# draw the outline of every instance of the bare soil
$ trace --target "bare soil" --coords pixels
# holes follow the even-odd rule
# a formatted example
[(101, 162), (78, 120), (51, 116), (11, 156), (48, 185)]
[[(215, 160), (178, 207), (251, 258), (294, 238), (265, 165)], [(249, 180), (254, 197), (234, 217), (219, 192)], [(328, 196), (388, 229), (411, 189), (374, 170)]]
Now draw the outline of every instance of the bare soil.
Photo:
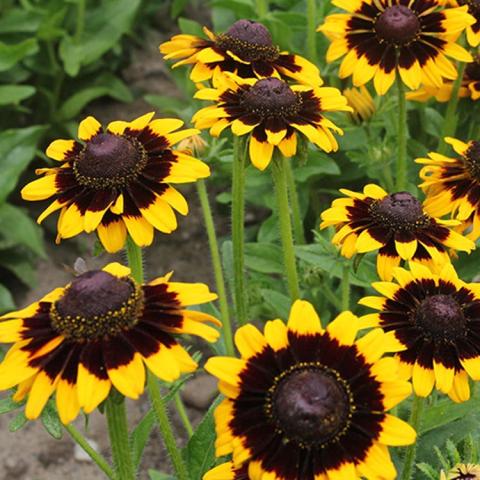
[[(105, 477), (92, 462), (76, 458), (73, 441), (66, 432), (61, 440), (56, 440), (49, 436), (39, 421), (29, 423), (22, 429), (14, 433), (8, 432), (8, 425), (14, 415), (7, 414), (0, 417), (0, 480), (51, 480), (78, 479), (99, 480)], [(180, 281), (213, 283), (208, 246), (201, 213), (194, 186), (182, 190), (190, 204), (190, 214), (186, 217), (178, 216), (179, 223), (178, 230), (169, 236), (157, 233), (154, 245), (146, 251), (146, 279), (154, 278), (174, 269), (174, 278)], [(70, 282), (75, 261), (80, 255), (90, 268), (98, 268), (111, 261), (122, 261), (122, 255), (113, 256), (105, 254), (96, 257), (92, 256), (94, 241), (92, 237), (64, 241), (59, 247), (53, 244), (53, 231), (46, 235), (48, 259), (38, 262), (38, 285), (30, 291), (19, 289), (16, 293), (17, 303), (21, 306), (27, 305), (54, 288)], [(151, 32), (135, 55), (135, 61), (123, 73), (124, 80), (137, 91), (173, 95), (178, 94), (168, 75), (168, 69), (158, 52), (158, 44), (168, 36), (158, 32)], [(144, 100), (140, 99), (130, 105), (103, 102), (88, 111), (104, 123), (117, 118), (130, 120), (152, 109)], [(139, 479), (148, 479), (148, 469), (157, 469), (166, 472), (170, 471), (162, 441), (155, 430), (142, 461)], [(96, 442), (101, 453), (110, 459), (108, 435), (105, 417), (98, 412), (94, 412), (90, 417), (88, 428), (84, 429), (84, 421), (80, 417), (75, 424), (90, 439)], [(148, 410), (148, 401), (145, 396), (141, 400), (127, 403), (130, 425), (134, 426)], [(193, 380), (194, 397), (204, 389), (203, 398), (213, 394), (212, 379), (202, 374), (199, 378)], [(176, 413), (172, 411), (172, 418), (180, 445), (186, 442), (186, 434)], [(203, 417), (204, 406), (188, 409), (189, 416), (195, 425)], [(50, 220), (50, 229), (54, 231), (54, 221)], [(219, 229), (225, 231), (225, 225), (221, 225)]]

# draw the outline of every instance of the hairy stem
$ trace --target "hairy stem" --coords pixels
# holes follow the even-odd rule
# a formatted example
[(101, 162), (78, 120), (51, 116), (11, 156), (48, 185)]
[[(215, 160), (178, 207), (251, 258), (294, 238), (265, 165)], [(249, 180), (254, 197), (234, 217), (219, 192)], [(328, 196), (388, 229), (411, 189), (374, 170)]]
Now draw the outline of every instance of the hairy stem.
[(317, 8), (316, 0), (307, 0), (307, 8), (306, 12), (307, 16), (307, 54), (309, 58), (313, 63), (317, 63), (317, 44), (316, 44)]
[(287, 159), (284, 163), (285, 168), (286, 172), (289, 195), (292, 215), (293, 228), (295, 243), (298, 245), (302, 245), (306, 243), (305, 238), (303, 221), (301, 215), (299, 202), (297, 189), (292, 167), (291, 163), (291, 159)]
[[(406, 453), (404, 458), (402, 475), (401, 476), (401, 480), (409, 480), (412, 478), (412, 474), (415, 463), (418, 438), (417, 441), (412, 444), (407, 448)], [(418, 432), (420, 425), (425, 402), (425, 399), (415, 395), (413, 400), (412, 409), (410, 415), (409, 424)]]
[(396, 170), (397, 170), (396, 187), (397, 192), (405, 190), (407, 183), (407, 118), (406, 107), (405, 88), (399, 74), (396, 79), (398, 96), (398, 148)]

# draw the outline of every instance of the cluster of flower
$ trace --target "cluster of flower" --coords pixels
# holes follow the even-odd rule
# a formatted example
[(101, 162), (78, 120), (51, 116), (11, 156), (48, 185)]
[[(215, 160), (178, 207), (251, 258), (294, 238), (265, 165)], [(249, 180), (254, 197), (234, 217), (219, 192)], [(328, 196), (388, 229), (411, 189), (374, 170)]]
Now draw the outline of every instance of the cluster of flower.
[[(423, 205), (407, 191), (389, 194), (376, 185), (367, 185), (361, 193), (343, 190), (347, 198), (337, 199), (323, 214), (321, 227), (336, 226), (334, 242), (345, 256), (378, 250), (377, 267), (381, 281), (372, 285), (382, 296), (367, 296), (359, 302), (380, 312), (359, 317), (344, 311), (324, 329), (312, 305), (300, 299), (293, 304), (287, 324), (278, 319), (267, 322), (262, 332), (250, 324), (237, 329), (234, 340), (242, 358), (212, 357), (204, 368), (219, 379), (219, 389), (226, 398), (216, 408), (216, 456), (232, 455), (232, 459), (207, 473), (204, 480), (315, 480), (396, 478), (396, 471), (387, 447), (412, 444), (417, 436), (411, 425), (386, 412), (409, 396), (413, 389), (418, 396), (427, 397), (435, 386), (457, 403), (469, 399), (469, 378), (480, 380), (480, 286), (461, 281), (450, 262), (449, 249), (471, 251), (480, 233), (480, 143), (447, 139), (459, 156), (453, 159), (434, 152), (420, 160), (427, 199)], [(167, 382), (198, 367), (174, 334), (195, 334), (209, 341), (217, 340), (220, 322), (208, 314), (184, 308), (216, 299), (206, 285), (172, 282), (169, 275), (144, 284), (133, 277), (129, 268), (113, 262), (101, 270), (87, 272), (28, 307), (0, 317), (0, 341), (14, 344), (0, 365), (0, 389), (17, 387), (14, 400), (27, 399), (25, 413), (30, 420), (38, 417), (53, 392), (62, 422), (71, 422), (81, 409), (88, 415), (109, 395), (112, 385), (125, 396), (136, 399), (144, 391), (146, 369)], [(38, 220), (60, 209), (57, 240), (95, 231), (107, 252), (118, 252), (128, 241), (144, 248), (152, 243), (155, 229), (170, 234), (177, 226), (175, 213), (188, 214), (187, 201), (171, 184), (192, 182), (210, 175), (209, 167), (186, 150), (172, 148), (175, 144), (198, 133), (197, 129), (179, 130), (184, 123), (176, 119), (153, 119), (149, 113), (131, 122), (114, 121), (105, 128), (91, 116), (79, 123), (78, 140), (55, 140), (45, 152), (61, 166), (39, 170), (42, 177), (22, 188), (25, 200), (55, 199)], [(190, 77), (199, 87), (194, 97), (215, 102), (197, 112), (192, 121), (215, 137), (228, 127), (235, 136), (248, 135), (250, 161), (261, 171), (269, 165), (276, 146), (285, 158), (296, 155), (299, 135), (328, 153), (339, 148), (333, 133), (342, 133), (324, 112), (353, 111), (339, 89), (323, 86), (318, 68), (302, 57), (279, 51), (263, 24), (241, 19), (219, 36), (205, 29), (208, 39), (179, 34), (159, 47), (165, 58), (179, 60), (175, 65), (194, 64)], [(469, 5), (446, 7), (436, 0), (334, 0), (333, 4), (349, 12), (330, 15), (319, 29), (332, 41), (326, 57), (329, 63), (345, 55), (340, 67), (340, 78), (352, 75), (355, 87), (373, 80), (377, 94), (385, 94), (398, 76), (420, 98), (426, 92), (437, 96), (458, 74), (448, 57), (471, 63), (474, 57), (455, 42), (464, 29), (472, 46), (480, 42), (480, 17), (469, 14)], [(480, 95), (479, 61), (469, 64), (463, 81), (473, 100)], [(369, 107), (366, 95), (348, 94), (361, 119)], [(402, 260), (410, 262), (407, 269), (399, 267)], [(372, 329), (357, 340), (361, 329)], [(437, 218), (451, 212), (452, 220)]]

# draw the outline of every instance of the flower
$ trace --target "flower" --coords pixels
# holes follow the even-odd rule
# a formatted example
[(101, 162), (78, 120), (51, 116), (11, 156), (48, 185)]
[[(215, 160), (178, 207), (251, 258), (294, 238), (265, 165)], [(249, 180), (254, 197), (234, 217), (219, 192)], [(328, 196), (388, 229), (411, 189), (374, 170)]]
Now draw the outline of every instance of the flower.
[(449, 471), (447, 476), (442, 469), (440, 476), (440, 480), (480, 480), (480, 465), (476, 464), (458, 464), (453, 468)]
[(369, 184), (363, 189), (363, 194), (343, 189), (339, 190), (349, 197), (334, 200), (331, 207), (322, 213), (321, 229), (335, 224), (337, 232), (331, 241), (336, 245), (341, 245), (341, 254), (349, 259), (356, 253), (362, 253), (379, 250), (377, 258), (377, 271), (382, 280), (391, 280), (394, 266), (398, 266), (401, 260), (417, 260), (433, 266), (440, 266), (449, 261), (447, 248), (470, 252), (475, 246), (473, 242), (447, 227), (457, 225), (461, 222), (453, 220), (442, 220), (428, 215), (414, 196), (407, 192), (400, 192), (389, 194), (377, 185)]
[(201, 129), (210, 128), (211, 136), (218, 136), (226, 127), (230, 127), (233, 134), (239, 136), (251, 133), (249, 144), (249, 155), (254, 166), (261, 170), (265, 169), (270, 163), (275, 145), (286, 158), (295, 155), (297, 148), (297, 132), (303, 134), (314, 144), (328, 152), (338, 150), (338, 144), (330, 130), (343, 135), (342, 130), (323, 115), (327, 111), (350, 111), (346, 100), (337, 88), (321, 87), (313, 87), (297, 85), (290, 86), (282, 80), (272, 77), (259, 80), (232, 78), (221, 79), (217, 88), (207, 88), (197, 91), (194, 97), (206, 100), (214, 100), (216, 104), (201, 109), (192, 117), (196, 127)]
[[(472, 100), (478, 100), (480, 97), (480, 56), (476, 55), (473, 62), (466, 65), (461, 85), (459, 89), (458, 96), (464, 98), (468, 97)], [(449, 101), (453, 90), (453, 81), (447, 81), (440, 87), (423, 86), (418, 90), (411, 92), (407, 92), (406, 97), (409, 100), (425, 102), (433, 96), (438, 102), (445, 102)]]
[(172, 68), (186, 64), (195, 64), (190, 74), (190, 79), (195, 82), (202, 82), (216, 77), (224, 72), (231, 72), (243, 78), (279, 76), (293, 78), (299, 82), (318, 86), (322, 84), (319, 71), (315, 65), (299, 55), (295, 55), (280, 51), (279, 47), (273, 44), (270, 33), (266, 27), (260, 23), (250, 20), (243, 19), (235, 22), (225, 33), (216, 35), (204, 27), (204, 31), (208, 39), (204, 39), (196, 36), (183, 34), (174, 36), (171, 40), (160, 45), (160, 51), (164, 56), (164, 60), (175, 59), (180, 59)]
[(193, 372), (198, 365), (178, 342), (174, 334), (194, 334), (213, 342), (218, 338), (219, 332), (204, 322), (220, 325), (219, 321), (205, 313), (189, 310), (184, 307), (212, 301), (217, 297), (206, 285), (171, 282), (169, 274), (143, 285), (138, 284), (130, 275), (130, 269), (117, 263), (112, 263), (100, 270), (92, 270), (80, 275), (64, 288), (57, 288), (38, 301), (23, 309), (0, 316), (0, 342), (13, 344), (0, 365), (0, 389), (4, 390), (19, 385), (13, 400), (20, 401), (27, 397), (25, 412), (28, 419), (37, 419), (51, 395), (56, 391), (56, 403), (61, 421), (66, 424), (75, 419), (81, 408), (87, 414), (92, 412), (108, 395), (112, 385), (125, 396), (136, 399), (143, 393), (145, 381), (145, 367), (162, 380), (170, 382), (176, 380), (182, 372)]
[(368, 121), (375, 112), (376, 108), (373, 100), (367, 88), (363, 85), (359, 88), (350, 88), (344, 89), (342, 93), (347, 98), (348, 104), (352, 107), (353, 111), (350, 114), (353, 121), (359, 123)]
[(236, 469), (232, 461), (218, 465), (209, 471), (203, 476), (203, 480), (249, 480), (248, 469), (248, 463), (245, 463)]
[(468, 376), (476, 380), (480, 380), (480, 324), (478, 320), (480, 312), (480, 287), (476, 284), (468, 284), (459, 279), (452, 265), (447, 263), (437, 275), (426, 267), (415, 262), (410, 262), (410, 271), (399, 267), (394, 269), (393, 277), (397, 282), (376, 282), (371, 285), (384, 297), (373, 296), (362, 298), (359, 303), (380, 311), (378, 313), (367, 315), (361, 318), (362, 327), (381, 327), (386, 332), (394, 333), (396, 339), (406, 348), (397, 354), (400, 361), (400, 370), (402, 378), (412, 378), (414, 390), (418, 396), (427, 397), (435, 387), (456, 402), (468, 401), (470, 395)]
[[(359, 321), (351, 312), (344, 312), (324, 329), (312, 305), (300, 299), (293, 304), (287, 326), (279, 319), (266, 322), (263, 334), (249, 323), (236, 331), (235, 341), (242, 358), (214, 357), (207, 361), (205, 369), (219, 379), (219, 389), (226, 397), (214, 411), (217, 435), (216, 456), (233, 455), (233, 467), (238, 468), (248, 462), (248, 477), (290, 480), (305, 480), (367, 477), (366, 478), (396, 479), (396, 472), (387, 449), (389, 445), (405, 445), (415, 442), (415, 431), (407, 424), (386, 412), (411, 394), (411, 384), (396, 377), (397, 362), (393, 357), (380, 359), (384, 352), (402, 348), (392, 335), (376, 329), (355, 342)], [(206, 480), (217, 480), (214, 475)]]
[(424, 181), (420, 186), (425, 192), (427, 197), (424, 203), (425, 210), (431, 215), (440, 217), (450, 213), (455, 218), (463, 222), (464, 230), (472, 225), (472, 229), (466, 237), (476, 240), (480, 237), (480, 142), (473, 140), (467, 143), (447, 136), (444, 140), (450, 144), (459, 156), (455, 158), (447, 157), (438, 153), (432, 152), (428, 154), (428, 158), (420, 158), (415, 161), (425, 165), (420, 172), (420, 176)]
[(138, 246), (148, 246), (153, 242), (155, 228), (165, 233), (170, 233), (178, 227), (174, 209), (183, 215), (189, 213), (186, 199), (169, 183), (187, 183), (209, 176), (210, 172), (207, 165), (181, 151), (172, 149), (172, 145), (198, 132), (195, 128), (174, 132), (184, 124), (178, 119), (152, 119), (154, 113), (149, 113), (131, 122), (119, 121), (111, 122), (105, 131), (94, 117), (88, 117), (79, 124), (78, 136), (83, 143), (73, 140), (54, 140), (46, 150), (47, 156), (61, 163), (59, 167), (38, 169), (37, 173), (44, 176), (24, 186), (21, 192), (23, 199), (34, 201), (43, 200), (54, 196), (55, 200), (38, 218), (39, 223), (53, 212), (60, 209), (57, 241), (75, 236), (84, 231), (88, 233), (96, 230), (100, 240), (107, 251), (113, 253), (123, 248), (128, 233)]
[(394, 82), (398, 72), (402, 81), (411, 89), (416, 89), (422, 84), (440, 87), (444, 79), (454, 79), (458, 76), (455, 67), (446, 57), (466, 62), (472, 61), (471, 55), (454, 41), (465, 28), (475, 23), (475, 19), (467, 13), (468, 7), (444, 8), (435, 0), (417, 0), (410, 2), (403, 0), (381, 0), (374, 2), (367, 0), (356, 0), (349, 2), (342, 0), (333, 0), (333, 4), (349, 12), (329, 15), (320, 29), (332, 42), (327, 52), (327, 62), (332, 62), (346, 54), (340, 68), (340, 79), (353, 75), (353, 84), (358, 87), (373, 79), (375, 88), (379, 95), (385, 94)]
[(467, 40), (469, 44), (473, 47), (477, 47), (480, 43), (480, 5), (477, 0), (449, 0), (453, 6), (459, 6), (466, 5), (468, 8), (468, 13), (474, 17), (475, 23), (466, 28), (466, 32)]

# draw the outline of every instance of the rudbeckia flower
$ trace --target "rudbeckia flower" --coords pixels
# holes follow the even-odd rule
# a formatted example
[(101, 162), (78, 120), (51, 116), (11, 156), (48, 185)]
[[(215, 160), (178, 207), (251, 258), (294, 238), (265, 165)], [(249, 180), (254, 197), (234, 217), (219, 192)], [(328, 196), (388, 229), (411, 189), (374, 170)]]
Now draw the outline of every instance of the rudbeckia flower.
[(440, 475), (440, 480), (480, 480), (480, 465), (476, 464), (459, 464), (452, 468), (446, 475), (443, 470)]
[(480, 4), (475, 0), (450, 0), (450, 3), (454, 6), (459, 6), (466, 5), (468, 8), (468, 13), (475, 18), (475, 23), (469, 26), (466, 30), (466, 34), (468, 43), (473, 47), (477, 47), (480, 43)]
[[(266, 322), (263, 334), (251, 324), (242, 327), (237, 331), (234, 339), (242, 358), (214, 357), (207, 361), (205, 369), (219, 379), (219, 389), (227, 398), (215, 409), (216, 436), (216, 456), (233, 455), (233, 467), (240, 468), (247, 462), (249, 478), (268, 478), (274, 480), (323, 480), (343, 478), (395, 479), (396, 471), (386, 447), (411, 444), (415, 441), (415, 432), (407, 423), (386, 412), (411, 394), (411, 384), (397, 378), (398, 362), (393, 358), (381, 358), (384, 352), (403, 348), (393, 335), (376, 329), (355, 342), (360, 320), (350, 312), (344, 312), (324, 329), (312, 305), (300, 299), (293, 304), (287, 326), (280, 319)], [(220, 478), (206, 475), (207, 480)]]
[(371, 184), (364, 187), (363, 194), (343, 189), (339, 190), (348, 197), (334, 200), (331, 207), (321, 214), (322, 221), (320, 229), (333, 225), (338, 229), (332, 241), (336, 245), (341, 245), (341, 254), (349, 259), (356, 253), (363, 253), (378, 250), (377, 261), (377, 271), (382, 280), (391, 280), (394, 266), (398, 266), (401, 260), (416, 260), (438, 267), (450, 261), (447, 248), (470, 252), (475, 246), (473, 242), (447, 227), (460, 225), (459, 221), (435, 218), (427, 214), (418, 200), (408, 192), (400, 192), (389, 194), (377, 185)]
[(273, 44), (270, 33), (266, 27), (260, 23), (250, 20), (243, 19), (235, 22), (225, 33), (216, 35), (204, 27), (204, 31), (208, 39), (204, 39), (196, 36), (183, 34), (174, 36), (171, 40), (160, 45), (160, 51), (166, 60), (174, 59), (179, 61), (173, 65), (174, 68), (185, 64), (195, 64), (190, 75), (190, 79), (195, 82), (202, 82), (216, 77), (226, 72), (230, 72), (244, 78), (258, 77), (263, 78), (272, 76), (292, 78), (302, 83), (319, 86), (322, 82), (318, 68), (312, 63), (300, 56), (280, 51), (279, 47)]
[(263, 170), (269, 165), (275, 146), (286, 158), (295, 155), (297, 148), (297, 134), (302, 134), (310, 141), (327, 152), (336, 151), (339, 145), (330, 130), (343, 135), (342, 130), (323, 115), (328, 111), (352, 111), (338, 89), (327, 87), (311, 87), (303, 85), (290, 86), (282, 80), (272, 77), (259, 80), (229, 76), (220, 80), (217, 87), (201, 89), (195, 94), (196, 98), (216, 101), (215, 105), (202, 108), (192, 117), (196, 127), (201, 129), (210, 128), (211, 136), (218, 136), (225, 128), (230, 127), (233, 134), (238, 136), (250, 134), (249, 145), (250, 160), (257, 169)]
[(88, 117), (79, 124), (78, 135), (81, 142), (74, 140), (54, 140), (46, 150), (47, 156), (61, 163), (58, 167), (38, 169), (37, 173), (43, 176), (25, 186), (20, 193), (25, 200), (38, 201), (54, 197), (54, 201), (38, 218), (39, 223), (54, 211), (60, 210), (57, 241), (75, 236), (84, 231), (88, 233), (97, 231), (100, 241), (108, 252), (116, 252), (124, 246), (128, 233), (136, 244), (143, 247), (152, 244), (155, 229), (169, 234), (178, 227), (174, 210), (183, 215), (188, 214), (188, 206), (184, 197), (170, 183), (187, 183), (210, 176), (209, 166), (180, 150), (173, 150), (172, 146), (183, 139), (199, 132), (195, 129), (178, 130), (184, 123), (177, 119), (152, 119), (154, 113), (149, 113), (131, 122), (119, 121), (111, 122), (104, 131), (101, 125), (94, 117)]
[(327, 62), (332, 62), (345, 55), (340, 67), (340, 79), (353, 75), (353, 84), (358, 87), (373, 79), (375, 88), (379, 95), (385, 94), (393, 84), (398, 73), (402, 81), (411, 89), (416, 89), (422, 84), (440, 87), (445, 79), (455, 79), (458, 71), (447, 57), (466, 62), (472, 61), (471, 55), (454, 41), (466, 27), (475, 24), (475, 18), (467, 13), (469, 7), (445, 8), (437, 0), (416, 0), (412, 2), (405, 0), (381, 0), (373, 2), (366, 0), (333, 0), (333, 4), (349, 12), (329, 15), (320, 29), (332, 42), (327, 52)]
[[(480, 57), (476, 56), (473, 62), (466, 65), (461, 85), (458, 94), (459, 97), (464, 98), (469, 98), (474, 101), (480, 99)], [(423, 86), (420, 89), (406, 94), (406, 98), (409, 100), (425, 102), (426, 101), (433, 97), (440, 102), (446, 102), (450, 100), (453, 89), (453, 81), (447, 81), (440, 87)]]
[(409, 270), (398, 267), (394, 269), (394, 282), (378, 282), (371, 284), (383, 297), (373, 296), (363, 298), (359, 303), (378, 310), (380, 312), (367, 315), (361, 318), (362, 327), (381, 327), (385, 331), (393, 335), (406, 348), (397, 354), (400, 362), (400, 375), (404, 378), (412, 377), (414, 390), (418, 396), (427, 397), (435, 387), (456, 402), (468, 401), (470, 394), (468, 376), (480, 381), (480, 289), (478, 284), (468, 284), (459, 279), (452, 265), (447, 263), (439, 274), (434, 274), (429, 268), (411, 261)]
[(459, 156), (455, 158), (447, 157), (438, 153), (432, 152), (428, 154), (428, 158), (418, 158), (415, 162), (426, 165), (420, 170), (420, 176), (424, 181), (420, 186), (425, 192), (427, 197), (424, 203), (424, 208), (429, 214), (440, 217), (450, 213), (453, 217), (462, 222), (465, 227), (473, 227), (467, 236), (473, 240), (480, 238), (480, 142), (473, 140), (467, 143), (446, 136), (445, 141), (450, 144)]
[(41, 413), (50, 396), (55, 393), (56, 403), (61, 421), (66, 424), (75, 419), (81, 408), (88, 415), (108, 396), (112, 385), (124, 395), (135, 400), (143, 393), (146, 375), (145, 367), (162, 380), (169, 382), (176, 380), (182, 373), (195, 371), (197, 364), (178, 342), (175, 334), (194, 334), (212, 342), (217, 340), (219, 332), (204, 322), (209, 322), (218, 326), (220, 322), (208, 314), (187, 309), (186, 307), (211, 301), (218, 297), (203, 284), (170, 282), (170, 274), (143, 285), (137, 284), (130, 274), (130, 269), (112, 262), (101, 270), (89, 271), (77, 277), (66, 287), (56, 289), (23, 310), (12, 312), (0, 317), (0, 342), (13, 344), (0, 365), (0, 390), (8, 389), (19, 385), (13, 400), (20, 401), (26, 398), (25, 415), (30, 419), (36, 419)]
[(359, 88), (350, 88), (344, 89), (342, 93), (347, 98), (348, 104), (352, 107), (353, 111), (349, 114), (355, 123), (359, 123), (368, 121), (376, 111), (375, 103), (367, 88), (363, 85)]

